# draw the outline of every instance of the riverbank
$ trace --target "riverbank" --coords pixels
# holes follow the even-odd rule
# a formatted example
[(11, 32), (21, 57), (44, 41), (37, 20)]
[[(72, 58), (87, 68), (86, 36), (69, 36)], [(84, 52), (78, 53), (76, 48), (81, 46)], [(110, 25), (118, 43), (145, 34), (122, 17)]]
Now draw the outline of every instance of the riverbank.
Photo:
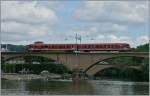
[(30, 74), (24, 74), (10, 73), (4, 73), (1, 75), (1, 79), (10, 80), (27, 80), (40, 79), (48, 80), (51, 79), (60, 79), (63, 77), (61, 75), (55, 74), (44, 75)]

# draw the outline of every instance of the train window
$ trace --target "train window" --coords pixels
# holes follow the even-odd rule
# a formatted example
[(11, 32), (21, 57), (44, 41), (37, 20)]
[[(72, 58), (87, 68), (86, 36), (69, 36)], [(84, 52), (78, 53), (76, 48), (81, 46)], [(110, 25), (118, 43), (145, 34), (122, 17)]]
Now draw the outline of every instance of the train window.
[(106, 45), (103, 45), (103, 48), (106, 48)]
[(43, 47), (48, 48), (48, 46), (46, 45)]
[(52, 48), (54, 48), (54, 45), (52, 45)]
[(101, 45), (98, 47), (103, 48), (103, 45)]
[(106, 48), (109, 48), (109, 45), (106, 45)]
[(99, 45), (99, 48), (103, 48), (103, 45)]
[(111, 45), (111, 48), (113, 48), (113, 45)]
[(62, 48), (65, 48), (65, 45), (62, 45)]
[(90, 44), (88, 48), (91, 48), (91, 46)]
[(91, 48), (90, 44), (88, 47), (89, 48)]
[(60, 50), (62, 47), (62, 45), (59, 45)]
[(66, 48), (69, 48), (69, 45), (66, 45)]
[(110, 45), (110, 48), (112, 48), (112, 45)]
[(56, 47), (57, 50), (59, 47), (59, 45), (55, 45)]
[(58, 50), (60, 47), (60, 45), (58, 45)]
[(110, 45), (110, 48), (113, 48), (113, 45)]
[(54, 45), (54, 49), (56, 49), (56, 45)]
[(85, 48), (85, 45), (82, 45), (82, 48)]
[(129, 48), (129, 45), (127, 43), (126, 47)]
[(108, 45), (105, 45), (105, 48), (108, 48)]
[(108, 45), (105, 45), (105, 48), (108, 48)]
[(89, 45), (86, 45), (86, 48), (89, 48)]
[(58, 49), (58, 45), (55, 45), (55, 48)]
[(116, 48), (119, 48), (118, 44), (117, 46), (116, 44)]
[(104, 44), (103, 47), (104, 48), (106, 48)]
[(87, 45), (84, 45), (84, 48), (87, 48)]
[(98, 48), (102, 48), (102, 45), (98, 45)]
[(59, 46), (58, 44), (58, 48), (61, 48), (60, 44)]
[(61, 45), (61, 49), (65, 48), (64, 47), (64, 45)]
[(106, 45), (106, 48), (109, 48), (109, 45)]
[(41, 44), (41, 48), (44, 48), (43, 44), (42, 46)]
[(51, 45), (48, 45), (48, 48), (51, 48)]
[(31, 47), (33, 48), (37, 48), (33, 45)]
[(65, 48), (67, 48), (67, 45), (65, 45)]
[(71, 48), (73, 48), (73, 45), (70, 45)]
[(56, 49), (56, 45), (54, 45), (54, 49)]
[(62, 45), (62, 48), (65, 48), (65, 45)]
[(96, 49), (97, 48), (100, 46), (96, 45)]
[(93, 48), (96, 48), (96, 45), (93, 45)]
[(81, 49), (82, 47), (82, 45), (79, 45), (78, 48)]

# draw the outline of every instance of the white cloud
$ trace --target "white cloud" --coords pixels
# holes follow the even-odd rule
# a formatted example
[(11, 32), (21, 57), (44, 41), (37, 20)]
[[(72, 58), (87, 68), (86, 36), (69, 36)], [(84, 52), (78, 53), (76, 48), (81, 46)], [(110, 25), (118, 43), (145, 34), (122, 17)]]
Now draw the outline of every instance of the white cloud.
[(132, 1), (85, 1), (83, 5), (78, 8), (75, 12), (75, 16), (76, 20), (77, 20), (92, 24), (96, 26), (97, 26), (97, 30), (99, 30), (99, 32), (126, 32), (129, 28), (138, 27), (142, 27), (143, 25), (148, 23), (148, 12), (149, 14), (148, 7), (148, 2), (144, 1), (143, 2), (137, 1), (136, 2)]
[(129, 42), (130, 38), (127, 36), (119, 36), (111, 34), (107, 35), (100, 35), (102, 34), (98, 35), (95, 39), (95, 42), (99, 41), (99, 43), (125, 43)]
[(41, 7), (37, 6), (36, 7), (37, 3), (36, 1), (32, 2), (24, 2), (24, 3), (20, 1), (21, 2), (17, 1), (2, 1), (1, 13), (2, 15), (2, 21), (5, 21), (10, 20), (24, 23), (37, 24), (45, 23), (52, 24), (56, 22), (58, 18), (57, 17), (54, 12), (54, 11), (51, 10), (45, 7)]
[(107, 22), (111, 23), (126, 24), (140, 24), (146, 22), (148, 17), (148, 3), (146, 2), (133, 2), (113, 1), (108, 1), (110, 2), (104, 1), (89, 1), (85, 2), (85, 5), (84, 5), (76, 11), (76, 15), (75, 13), (77, 19), (82, 20), (96, 22), (103, 22), (103, 23)]
[(144, 44), (149, 42), (149, 40), (148, 36), (142, 36), (138, 38), (137, 37), (137, 41), (139, 44), (140, 45)]
[(122, 32), (127, 30), (126, 26), (115, 24), (113, 24), (110, 30), (110, 32)]
[(54, 32), (50, 30), (54, 29), (53, 28), (58, 22), (58, 18), (55, 12), (51, 9), (44, 6), (38, 5), (37, 1), (24, 2), (22, 1), (1, 1), (1, 15), (2, 19), (1, 23), (2, 41), (5, 42), (12, 42), (10, 41), (16, 42), (14, 41), (20, 42), (18, 41), (23, 42), (29, 40), (38, 40), (42, 38), (44, 38), (44, 39), (49, 36)]

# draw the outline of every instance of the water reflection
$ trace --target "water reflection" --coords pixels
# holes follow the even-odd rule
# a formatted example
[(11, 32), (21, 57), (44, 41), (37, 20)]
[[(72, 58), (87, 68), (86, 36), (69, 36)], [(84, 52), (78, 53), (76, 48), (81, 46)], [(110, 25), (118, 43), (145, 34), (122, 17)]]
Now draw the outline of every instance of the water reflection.
[(12, 94), (19, 95), (28, 95), (26, 94), (32, 95), (34, 94), (41, 95), (56, 94), (54, 95), (72, 94), (76, 94), (85, 95), (89, 94), (90, 95), (94, 94), (101, 95), (144, 95), (148, 94), (149, 89), (148, 88), (148, 83), (144, 83), (140, 82), (138, 83), (132, 82), (114, 81), (95, 81), (97, 80), (89, 81), (81, 81), (77, 82), (65, 81), (54, 81), (36, 80), (24, 81), (6, 80), (2, 80), (2, 95)]
[(93, 81), (95, 80), (91, 81), (91, 82), (94, 87), (96, 91), (96, 94), (105, 95), (148, 95), (149, 91), (149, 86), (148, 82), (135, 82), (119, 81)]

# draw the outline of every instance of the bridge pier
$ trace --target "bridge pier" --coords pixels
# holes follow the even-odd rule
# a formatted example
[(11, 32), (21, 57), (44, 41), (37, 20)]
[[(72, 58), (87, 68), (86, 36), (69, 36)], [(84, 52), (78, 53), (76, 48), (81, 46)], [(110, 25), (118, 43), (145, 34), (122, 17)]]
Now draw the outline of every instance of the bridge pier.
[(84, 72), (82, 71), (84, 70), (79, 69), (75, 69), (73, 70), (72, 79), (75, 80), (83, 80), (87, 79), (87, 78)]

